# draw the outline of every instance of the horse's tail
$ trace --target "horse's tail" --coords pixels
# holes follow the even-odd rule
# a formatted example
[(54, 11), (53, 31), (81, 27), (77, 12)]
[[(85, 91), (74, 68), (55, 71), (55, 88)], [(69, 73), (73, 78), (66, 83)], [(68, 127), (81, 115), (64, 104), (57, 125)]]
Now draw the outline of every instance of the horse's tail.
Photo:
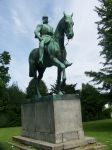
[(31, 77), (35, 77), (36, 75), (36, 73), (38, 65), (38, 58), (39, 60), (38, 49), (37, 48), (33, 49), (30, 53), (29, 58), (29, 76)]

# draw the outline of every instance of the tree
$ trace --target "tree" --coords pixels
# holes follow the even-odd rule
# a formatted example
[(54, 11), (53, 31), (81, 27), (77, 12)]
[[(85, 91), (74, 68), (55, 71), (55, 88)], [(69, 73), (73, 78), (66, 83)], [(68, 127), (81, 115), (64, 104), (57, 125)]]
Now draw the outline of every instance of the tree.
[[(63, 86), (62, 84), (61, 91), (63, 91), (64, 94), (79, 94), (79, 90), (76, 90), (76, 85), (78, 84), (66, 84)], [(57, 93), (57, 84), (56, 83), (53, 85), (51, 85), (51, 91), (50, 89), (51, 93)]]
[(12, 85), (7, 88), (8, 92), (9, 98), (8, 102), (11, 104), (20, 104), (25, 97), (25, 93), (18, 87), (17, 82), (14, 82)]
[(8, 96), (8, 101), (6, 107), (7, 107), (6, 112), (8, 113), (9, 117), (8, 127), (9, 126), (16, 126), (21, 124), (21, 104), (23, 100), (24, 100), (26, 95), (25, 94), (22, 90), (20, 90), (17, 84), (18, 83), (13, 83), (12, 85), (7, 88)]
[[(4, 51), (4, 52), (0, 54), (0, 110), (4, 108), (5, 106), (8, 99), (8, 97), (6, 88), (8, 81), (9, 83), (10, 77), (8, 73), (9, 68), (8, 65), (10, 62), (11, 56), (10, 58), (9, 52)], [(2, 107), (3, 105), (4, 107)]]
[(20, 103), (25, 96), (25, 94), (21, 91), (17, 85), (18, 84), (14, 84), (9, 87), (8, 88), (8, 84), (10, 80), (10, 75), (8, 74), (9, 68), (8, 66), (10, 62), (11, 58), (10, 54), (9, 53), (9, 52), (4, 51), (4, 52), (0, 54), (0, 127), (12, 126), (19, 125), (20, 125)]
[(112, 0), (99, 0), (100, 4), (101, 3), (100, 7), (96, 7), (96, 11), (101, 19), (101, 20), (97, 22), (98, 28), (99, 39), (100, 39), (99, 45), (102, 47), (102, 51), (100, 53), (101, 57), (102, 55), (104, 59), (103, 67), (100, 70), (99, 72), (89, 71), (84, 73), (89, 76), (94, 78), (93, 79), (92, 81), (94, 81), (98, 84), (101, 84), (102, 86), (101, 90), (106, 90), (108, 94), (109, 100), (110, 102), (110, 99), (112, 103)]
[(8, 73), (9, 67), (7, 66), (10, 62), (11, 58), (9, 54), (9, 52), (5, 51), (4, 52), (0, 54), (0, 85), (2, 88), (5, 84), (6, 87), (6, 85), (9, 81), (10, 79), (10, 75)]
[[(35, 81), (33, 78), (29, 83), (28, 88), (27, 86), (26, 93), (27, 93), (26, 96), (27, 98), (31, 98), (34, 97), (34, 96), (36, 93)], [(43, 96), (47, 95), (48, 91), (46, 84), (45, 85), (44, 81), (41, 80), (39, 84), (39, 89), (42, 96)]]
[(21, 104), (23, 99), (24, 101), (25, 97), (25, 93), (20, 90), (17, 84), (13, 83), (13, 84), (5, 89), (7, 94), (6, 96), (6, 100), (8, 101), (3, 101), (3, 103), (1, 103), (0, 110), (0, 127), (16, 126), (20, 125), (21, 123)]
[(10, 79), (10, 77), (8, 73), (9, 68), (8, 66), (10, 62), (11, 58), (9, 54), (10, 53), (5, 51), (2, 53), (0, 53), (0, 117), (2, 121), (2, 122), (0, 121), (1, 123), (3, 122), (7, 123), (7, 120), (4, 116), (5, 111), (6, 113), (8, 98), (7, 85)]
[(103, 97), (96, 88), (89, 84), (82, 84), (81, 97), (82, 113), (83, 122), (84, 121), (88, 121), (93, 120), (102, 119), (102, 111), (106, 102), (104, 101)]

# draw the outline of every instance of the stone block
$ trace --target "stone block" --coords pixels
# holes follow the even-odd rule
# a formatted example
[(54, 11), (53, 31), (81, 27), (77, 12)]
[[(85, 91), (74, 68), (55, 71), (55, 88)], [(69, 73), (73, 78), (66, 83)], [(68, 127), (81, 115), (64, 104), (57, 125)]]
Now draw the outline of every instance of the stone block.
[(41, 102), (35, 103), (35, 127), (37, 132), (53, 133), (54, 133), (54, 121), (53, 114), (54, 116), (53, 111), (53, 105), (52, 101), (43, 101), (45, 102)]
[(39, 140), (55, 143), (61, 143), (66, 141), (82, 139), (84, 138), (84, 135), (82, 125), (82, 121), (81, 110), (80, 99), (75, 95), (65, 95), (61, 96), (57, 95), (56, 96), (52, 96), (42, 97), (40, 100), (36, 101), (29, 100), (27, 103), (27, 101), (21, 106), (22, 112), (22, 135), (26, 137), (33, 138)]
[[(86, 146), (87, 146), (86, 148), (89, 146), (92, 147), (92, 144), (89, 144), (88, 145), (89, 141), (93, 141), (93, 138), (86, 138), (82, 140), (74, 140), (66, 142), (65, 142), (58, 144), (51, 143), (43, 141), (33, 139), (25, 137), (20, 136), (17, 136), (13, 137), (13, 140), (18, 142), (16, 143), (21, 143), (26, 145), (31, 146), (35, 148), (38, 148), (46, 150), (68, 150), (72, 149), (77, 150), (84, 150), (84, 149), (86, 150), (85, 147)], [(92, 149), (87, 149), (87, 150), (91, 150)], [(97, 150), (99, 150), (98, 148)], [(94, 144), (93, 145), (94, 147)], [(101, 149), (101, 146), (100, 147)]]
[(35, 103), (31, 103), (29, 106), (29, 104), (25, 104), (21, 106), (21, 110), (22, 122), (22, 130), (26, 130), (35, 131), (35, 125), (34, 127), (35, 121)]
[(63, 133), (63, 142), (72, 141), (70, 140), (75, 140), (79, 139), (78, 132), (76, 131), (77, 132), (73, 132)]

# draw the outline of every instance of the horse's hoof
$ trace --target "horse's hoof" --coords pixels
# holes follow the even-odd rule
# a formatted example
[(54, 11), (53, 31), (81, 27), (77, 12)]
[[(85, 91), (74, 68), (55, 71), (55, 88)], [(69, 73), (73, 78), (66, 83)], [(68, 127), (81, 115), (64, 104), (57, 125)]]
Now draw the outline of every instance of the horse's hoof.
[(35, 100), (39, 100), (42, 96), (40, 95), (35, 95)]
[(58, 95), (62, 96), (60, 95), (63, 95), (63, 93), (64, 92), (60, 91), (59, 90)]
[(42, 96), (40, 95), (38, 96), (39, 100)]
[(66, 65), (65, 63), (66, 68), (71, 66), (73, 63), (67, 63)]

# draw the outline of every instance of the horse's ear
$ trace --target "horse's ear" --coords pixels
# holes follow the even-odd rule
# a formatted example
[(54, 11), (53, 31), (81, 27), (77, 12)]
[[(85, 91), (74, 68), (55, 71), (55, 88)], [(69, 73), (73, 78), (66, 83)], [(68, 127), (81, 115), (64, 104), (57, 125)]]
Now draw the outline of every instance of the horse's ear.
[(71, 17), (73, 17), (73, 13), (72, 12)]
[(64, 10), (63, 14), (65, 18), (67, 16)]

